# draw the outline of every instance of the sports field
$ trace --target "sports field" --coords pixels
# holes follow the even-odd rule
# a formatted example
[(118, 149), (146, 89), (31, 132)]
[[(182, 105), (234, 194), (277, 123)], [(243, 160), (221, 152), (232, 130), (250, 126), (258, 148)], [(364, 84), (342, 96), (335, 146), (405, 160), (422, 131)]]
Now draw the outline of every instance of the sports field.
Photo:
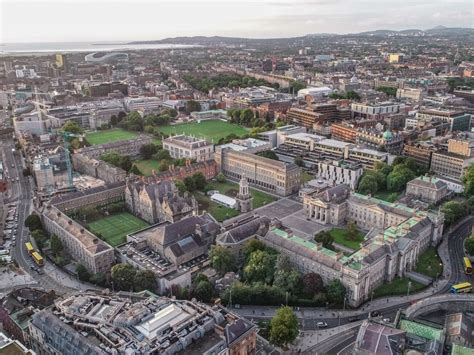
[(121, 213), (115, 214), (101, 219), (91, 223), (88, 226), (92, 233), (97, 234), (101, 234), (104, 240), (112, 246), (116, 246), (126, 241), (126, 235), (128, 234), (144, 228), (148, 226), (146, 222), (138, 218), (127, 212), (123, 212)]
[(97, 145), (111, 142), (131, 139), (137, 137), (139, 133), (127, 131), (122, 129), (111, 129), (109, 130), (104, 130), (92, 132), (86, 134), (86, 140), (92, 145)]
[(198, 123), (197, 122), (191, 123), (187, 123), (176, 125), (172, 125), (160, 127), (160, 131), (168, 135), (175, 134), (182, 134), (191, 135), (204, 138), (215, 143), (217, 143), (219, 139), (223, 138), (232, 133), (236, 134), (238, 137), (249, 132), (246, 129), (240, 126), (219, 120), (209, 120)]

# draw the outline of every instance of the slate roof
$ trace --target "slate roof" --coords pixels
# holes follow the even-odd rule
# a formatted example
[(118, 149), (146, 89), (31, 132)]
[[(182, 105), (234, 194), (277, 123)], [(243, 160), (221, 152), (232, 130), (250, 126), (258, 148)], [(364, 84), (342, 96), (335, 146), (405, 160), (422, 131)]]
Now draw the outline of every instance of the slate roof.
[(361, 325), (357, 339), (357, 347), (366, 354), (388, 355), (397, 354), (402, 354), (402, 350), (398, 346), (402, 344), (405, 337), (405, 332), (401, 330), (374, 323), (366, 322)]
[(255, 328), (255, 325), (243, 319), (237, 319), (236, 321), (226, 326), (225, 331), (225, 335), (228, 346), (229, 346), (243, 335), (249, 331)]
[[(246, 239), (258, 233), (263, 236), (267, 232), (270, 223), (270, 219), (264, 215), (263, 217), (259, 217), (243, 223), (234, 228), (232, 228), (221, 234), (217, 238), (220, 243), (227, 244), (233, 244), (241, 242)], [(263, 229), (259, 231), (262, 225), (263, 223)]]

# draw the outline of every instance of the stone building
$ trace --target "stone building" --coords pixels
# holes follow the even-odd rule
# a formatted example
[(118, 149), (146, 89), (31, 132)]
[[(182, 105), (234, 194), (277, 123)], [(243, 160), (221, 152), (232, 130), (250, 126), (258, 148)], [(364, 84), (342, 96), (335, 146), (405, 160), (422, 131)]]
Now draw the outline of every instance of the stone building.
[(262, 240), (270, 246), (288, 255), (301, 272), (318, 272), (325, 282), (339, 278), (348, 291), (350, 304), (357, 305), (370, 298), (371, 291), (384, 282), (390, 282), (396, 277), (402, 277), (405, 273), (413, 269), (420, 254), (431, 245), (437, 245), (442, 238), (444, 219), (444, 215), (413, 209), (401, 204), (397, 204), (354, 193), (343, 198), (346, 187), (337, 187), (312, 195), (306, 196), (304, 200), (304, 211), (307, 216), (323, 224), (334, 218), (334, 222), (341, 221), (353, 221), (359, 229), (367, 232), (361, 248), (346, 256), (341, 253), (326, 249), (319, 244), (311, 242), (294, 235), (292, 231), (276, 224)]
[(144, 145), (152, 143), (152, 136), (142, 135), (139, 137), (127, 140), (124, 140), (107, 143), (100, 145), (94, 145), (76, 150), (75, 153), (83, 154), (91, 158), (96, 159), (100, 159), (100, 157), (106, 153), (115, 152), (121, 155), (126, 156), (139, 156), (140, 152), (140, 148)]
[(297, 192), (299, 188), (301, 179), (301, 169), (293, 163), (287, 164), (283, 162), (274, 160), (249, 153), (235, 151), (229, 148), (221, 150), (220, 154), (216, 154), (215, 157), (218, 167), (225, 175), (233, 179), (241, 179), (244, 174), (250, 184), (271, 192), (281, 196), (286, 196)]
[(201, 172), (207, 181), (213, 178), (217, 175), (217, 165), (215, 160), (211, 160), (193, 163), (189, 160), (187, 160), (184, 166), (177, 166), (173, 165), (169, 166), (169, 170), (155, 174), (151, 177), (145, 178), (149, 181), (177, 180), (183, 180), (187, 177), (193, 176), (193, 175)]
[(239, 192), (236, 197), (237, 204), (237, 208), (241, 213), (245, 213), (251, 211), (253, 208), (253, 198), (250, 192), (248, 182), (246, 177), (244, 176), (243, 175), (239, 183)]
[(214, 145), (206, 140), (184, 135), (178, 135), (174, 136), (167, 137), (163, 142), (163, 149), (168, 151), (171, 157), (175, 159), (185, 158), (186, 159), (192, 159), (198, 162), (205, 161), (213, 159), (214, 151)]
[(247, 214), (242, 217), (238, 217), (222, 227), (220, 232), (216, 239), (216, 245), (222, 246), (231, 251), (231, 253), (235, 256), (237, 260), (243, 260), (243, 250), (246, 242), (252, 239), (255, 239), (257, 235), (264, 236), (268, 231), (270, 220), (267, 216), (259, 216), (255, 214)]
[(307, 217), (320, 223), (325, 224), (339, 225), (344, 222), (347, 214), (347, 206), (344, 202), (349, 197), (350, 189), (348, 185), (341, 184), (327, 189), (321, 192), (317, 192), (303, 196), (304, 211)]
[(172, 222), (177, 221), (186, 216), (197, 214), (198, 210), (198, 205), (196, 200), (186, 192), (181, 196), (173, 181), (168, 180), (156, 182), (146, 182), (145, 179), (127, 180), (125, 191), (125, 200), (128, 210), (135, 215), (151, 224), (165, 221)]
[(125, 181), (127, 175), (126, 171), (118, 167), (116, 167), (104, 161), (91, 158), (83, 154), (74, 154), (72, 157), (73, 166), (75, 170), (79, 172), (102, 180), (108, 183), (113, 183), (121, 181)]
[(422, 201), (433, 204), (436, 204), (445, 198), (449, 193), (447, 184), (444, 182), (434, 177), (421, 176), (408, 182), (406, 190), (406, 195), (414, 196)]
[(70, 218), (53, 205), (49, 204), (43, 207), (42, 216), (42, 220), (44, 228), (49, 235), (57, 235), (61, 241), (63, 246), (71, 256), (87, 268), (90, 273), (104, 273), (108, 272), (115, 261), (114, 249), (108, 244), (98, 238), (79, 224)]

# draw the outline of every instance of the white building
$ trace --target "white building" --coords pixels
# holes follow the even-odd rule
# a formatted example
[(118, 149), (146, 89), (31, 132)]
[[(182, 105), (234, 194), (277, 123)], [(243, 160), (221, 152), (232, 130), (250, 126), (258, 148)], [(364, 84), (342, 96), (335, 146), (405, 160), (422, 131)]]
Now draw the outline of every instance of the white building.
[(327, 87), (311, 87), (299, 90), (297, 95), (299, 98), (303, 98), (309, 95), (313, 97), (313, 98), (317, 98), (326, 97), (332, 93), (333, 91), (331, 88)]
[(219, 193), (215, 193), (211, 195), (211, 200), (215, 202), (230, 208), (236, 208), (237, 204), (237, 202), (235, 199), (225, 195)]
[(213, 159), (214, 147), (212, 143), (208, 142), (204, 139), (197, 138), (190, 136), (183, 135), (170, 136), (163, 141), (163, 149), (169, 151), (171, 157), (175, 159), (184, 158), (189, 159), (193, 159), (197, 162), (210, 160)]
[(363, 168), (362, 164), (358, 164), (341, 161), (335, 161), (328, 160), (326, 161), (320, 161), (318, 164), (318, 169), (316, 177), (320, 178), (327, 181), (333, 185), (345, 184), (349, 186), (351, 190), (355, 190), (357, 186), (359, 180), (363, 173)]

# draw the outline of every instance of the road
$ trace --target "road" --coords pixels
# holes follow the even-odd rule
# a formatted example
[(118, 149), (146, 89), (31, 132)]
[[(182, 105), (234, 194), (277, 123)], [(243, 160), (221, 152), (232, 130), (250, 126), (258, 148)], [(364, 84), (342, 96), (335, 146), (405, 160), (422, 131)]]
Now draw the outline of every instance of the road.
[[(81, 283), (64, 272), (51, 263), (45, 260), (45, 265), (43, 268), (43, 274), (39, 274), (30, 267), (33, 263), (30, 257), (27, 253), (24, 247), (24, 243), (30, 241), (29, 230), (23, 226), (26, 218), (33, 210), (33, 195), (32, 182), (31, 178), (23, 176), (23, 159), (20, 151), (11, 152), (14, 147), (14, 142), (10, 139), (3, 139), (0, 143), (0, 148), (2, 151), (5, 163), (9, 168), (9, 174), (15, 181), (12, 185), (12, 192), (6, 200), (7, 203), (14, 203), (17, 205), (18, 217), (18, 224), (16, 238), (16, 244), (12, 249), (12, 257), (18, 264), (21, 267), (35, 279), (42, 288), (49, 290), (54, 290), (56, 293), (63, 294), (80, 289), (87, 289), (92, 287)], [(20, 181), (16, 181), (17, 176)]]

